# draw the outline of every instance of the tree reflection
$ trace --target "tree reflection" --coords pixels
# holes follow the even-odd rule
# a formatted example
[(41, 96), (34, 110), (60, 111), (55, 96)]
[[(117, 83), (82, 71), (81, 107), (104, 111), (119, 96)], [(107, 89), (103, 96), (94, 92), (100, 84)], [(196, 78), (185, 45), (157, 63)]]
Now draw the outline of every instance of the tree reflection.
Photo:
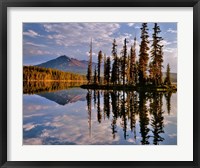
[(97, 119), (100, 124), (101, 122), (102, 116), (101, 112), (102, 114), (100, 105), (101, 104), (100, 99), (100, 92), (98, 89), (97, 94)]
[[(104, 91), (104, 116), (106, 116), (109, 120), (110, 116), (110, 96), (109, 98), (110, 93), (108, 91)], [(105, 117), (104, 118), (105, 120)]]
[(157, 145), (164, 140), (164, 138), (159, 134), (164, 133), (164, 119), (163, 114), (164, 112), (162, 110), (162, 103), (163, 105), (162, 100), (163, 94), (162, 92), (158, 93), (159, 92), (156, 92), (152, 93), (152, 102), (150, 104), (150, 109), (152, 116), (151, 124), (153, 131), (152, 129), (153, 137), (153, 144)]
[(88, 119), (89, 131), (89, 135), (91, 138), (91, 105), (92, 91), (90, 90), (88, 90), (88, 92), (86, 96), (88, 111)]
[(130, 113), (130, 128), (133, 133), (134, 131), (134, 138), (136, 141), (136, 115), (138, 110), (137, 107), (138, 109), (137, 102), (137, 93), (135, 92), (130, 92), (130, 98), (129, 100), (130, 104), (129, 102), (130, 111), (131, 115)]
[(167, 92), (163, 95), (165, 95), (166, 103), (168, 114), (170, 114), (171, 108), (171, 102), (170, 104), (171, 100), (172, 92)]
[(149, 144), (149, 141), (148, 140), (150, 136), (148, 134), (150, 129), (148, 127), (149, 123), (149, 119), (147, 111), (146, 100), (145, 92), (140, 92), (139, 95), (139, 112), (140, 124), (140, 128), (141, 138), (142, 136), (141, 144)]
[[(112, 135), (113, 140), (118, 136), (120, 136), (120, 131), (118, 130), (123, 130), (123, 139), (126, 140), (132, 138), (134, 143), (139, 140), (142, 145), (146, 145), (151, 144), (158, 145), (165, 140), (163, 137), (164, 132), (163, 99), (163, 94), (165, 97), (168, 114), (170, 114), (171, 103), (171, 99), (172, 93), (154, 92), (145, 92), (127, 91), (107, 90), (103, 91), (97, 90), (88, 90), (87, 96), (88, 115), (90, 120), (89, 125), (89, 129), (91, 132), (91, 105), (92, 91), (93, 93), (94, 110), (96, 110), (97, 116), (97, 121), (103, 125), (102, 118), (102, 112), (104, 116), (104, 120), (108, 120), (111, 122), (110, 126)], [(101, 102), (103, 107), (101, 109)], [(130, 137), (130, 134), (134, 136)], [(138, 132), (135, 130), (139, 130)]]
[(118, 107), (119, 99), (117, 98), (119, 98), (117, 94), (119, 92), (114, 91), (112, 92), (111, 93), (111, 97), (112, 111), (113, 114), (112, 119), (113, 117), (111, 125), (112, 131), (113, 139), (115, 139), (115, 135), (117, 132), (117, 120), (119, 112), (119, 107), (118, 109), (119, 105)]

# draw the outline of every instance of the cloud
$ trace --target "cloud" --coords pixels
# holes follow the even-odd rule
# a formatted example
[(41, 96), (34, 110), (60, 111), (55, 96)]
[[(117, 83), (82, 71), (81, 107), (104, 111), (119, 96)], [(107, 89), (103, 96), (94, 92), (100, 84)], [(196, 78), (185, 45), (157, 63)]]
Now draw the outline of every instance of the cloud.
[(170, 33), (177, 33), (177, 30), (172, 30), (174, 29), (170, 28), (166, 31)]
[(52, 24), (44, 24), (43, 26), (47, 32), (52, 34), (47, 36), (48, 39), (54, 40), (55, 44), (62, 46), (77, 46), (83, 44), (87, 44), (87, 46), (90, 42), (91, 38), (93, 38), (93, 45), (99, 47), (103, 45), (107, 42), (111, 42), (112, 40), (112, 36), (120, 27), (120, 25), (116, 23), (105, 24), (99, 23), (56, 23)]
[(30, 42), (25, 42), (25, 45), (29, 45), (37, 47), (47, 47), (47, 45), (41, 44), (37, 44)]
[(165, 46), (173, 44), (177, 44), (177, 41), (172, 41), (162, 40), (160, 43), (160, 44)]
[(38, 33), (32, 30), (28, 30), (27, 32), (23, 32), (23, 36), (24, 35), (32, 37), (36, 37), (40, 36)]
[(163, 52), (174, 53), (175, 53), (177, 49), (175, 48), (174, 48), (167, 47), (163, 49)]
[(168, 62), (170, 64), (171, 72), (177, 72), (177, 59), (178, 55), (177, 48), (173, 48), (167, 47), (166, 48), (165, 47), (163, 51), (164, 53), (164, 58), (163, 56), (164, 60), (164, 66), (163, 70), (166, 71), (167, 66)]
[(140, 29), (142, 27), (138, 26), (133, 27), (136, 29)]
[(127, 25), (130, 27), (131, 27), (135, 24), (133, 23), (128, 23)]
[[(97, 56), (97, 54), (93, 52), (92, 55), (93, 56)], [(88, 52), (85, 53), (87, 54), (85, 55), (90, 56), (90, 53)]]
[(53, 35), (48, 35), (47, 38), (52, 39), (59, 39), (60, 40), (65, 38), (66, 37), (60, 34), (55, 34)]
[(33, 49), (29, 50), (29, 53), (33, 55), (50, 55), (52, 54), (48, 51), (40, 50)]

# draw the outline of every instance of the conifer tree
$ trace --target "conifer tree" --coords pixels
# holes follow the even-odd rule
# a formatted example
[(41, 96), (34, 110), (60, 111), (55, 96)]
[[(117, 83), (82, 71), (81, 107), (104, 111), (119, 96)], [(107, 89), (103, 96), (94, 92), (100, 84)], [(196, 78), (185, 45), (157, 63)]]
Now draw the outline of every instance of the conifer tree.
[(130, 62), (131, 64), (130, 59), (130, 55), (128, 53), (127, 62), (127, 66), (126, 75), (127, 81), (126, 79), (128, 85), (129, 83), (130, 85), (130, 65), (131, 67)]
[(87, 75), (86, 75), (89, 85), (91, 83), (92, 77), (92, 40), (91, 38), (90, 48), (89, 55), (88, 68)]
[(147, 76), (147, 68), (149, 57), (148, 51), (149, 49), (148, 45), (149, 43), (148, 36), (149, 38), (148, 32), (147, 23), (143, 23), (142, 25), (141, 32), (141, 41), (139, 55), (139, 81), (140, 85), (144, 85), (146, 84)]
[(105, 75), (106, 79), (105, 77), (107, 85), (109, 85), (110, 79), (110, 69), (111, 69), (110, 65), (111, 63), (110, 58), (108, 55), (106, 62), (106, 71)]
[(112, 44), (113, 45), (112, 48), (113, 64), (112, 65), (111, 80), (112, 83), (115, 84), (117, 83), (118, 75), (118, 63), (117, 50), (116, 46), (117, 48), (117, 46), (115, 38)]
[(127, 74), (127, 41), (125, 37), (124, 43), (122, 55), (122, 60), (121, 69), (122, 77), (123, 85), (125, 85), (125, 82)]
[(101, 72), (101, 64), (103, 56), (102, 51), (99, 51), (98, 56), (98, 81), (99, 85), (101, 81), (100, 82), (101, 78), (100, 76), (102, 75), (100, 74)]
[(169, 86), (171, 85), (170, 72), (170, 65), (168, 63), (167, 68), (166, 77), (164, 83), (165, 84)]
[(97, 84), (97, 72), (96, 67), (95, 65), (94, 76), (94, 84)]
[(135, 80), (136, 74), (137, 76), (136, 71), (136, 36), (134, 39), (134, 43), (132, 47), (131, 45), (130, 56), (130, 84), (136, 85), (134, 84), (136, 84)]
[(162, 51), (163, 45), (162, 45), (159, 43), (163, 40), (162, 37), (159, 37), (159, 33), (161, 32), (160, 28), (156, 22), (154, 25), (152, 39), (153, 37), (153, 42), (151, 46), (151, 49), (152, 47), (150, 54), (151, 52), (151, 60), (150, 67), (151, 81), (154, 85), (158, 85), (162, 84), (162, 69), (163, 57), (163, 53)]
[(134, 80), (135, 86), (138, 82), (138, 78), (139, 74), (138, 76), (139, 72), (139, 62), (137, 60), (134, 68), (135, 75), (134, 76)]
[(106, 63), (107, 57), (106, 59), (106, 54), (104, 54), (104, 84), (106, 84)]

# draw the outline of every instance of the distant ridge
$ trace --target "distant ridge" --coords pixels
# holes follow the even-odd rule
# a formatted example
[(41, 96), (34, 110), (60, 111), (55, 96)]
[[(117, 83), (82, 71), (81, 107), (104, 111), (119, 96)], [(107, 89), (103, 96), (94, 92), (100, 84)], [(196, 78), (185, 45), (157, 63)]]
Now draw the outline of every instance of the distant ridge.
[[(60, 56), (56, 58), (40, 64), (36, 65), (35, 66), (47, 68), (51, 68), (56, 69), (63, 71), (77, 73), (81, 74), (85, 74), (87, 73), (88, 61), (84, 60), (80, 60), (73, 58), (71, 58), (65, 55), (61, 55), (63, 56)], [(93, 63), (93, 69), (96, 64), (97, 63)]]

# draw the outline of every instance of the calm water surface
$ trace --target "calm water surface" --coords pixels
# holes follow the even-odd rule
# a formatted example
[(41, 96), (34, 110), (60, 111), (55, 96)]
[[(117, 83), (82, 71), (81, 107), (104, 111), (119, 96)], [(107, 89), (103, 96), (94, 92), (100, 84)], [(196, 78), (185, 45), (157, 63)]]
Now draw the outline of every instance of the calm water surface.
[(43, 92), (38, 91), (30, 94), (24, 93), (23, 98), (23, 144), (28, 145), (101, 145), (143, 145), (147, 144), (154, 145), (177, 145), (177, 93), (160, 93), (162, 92), (147, 93), (132, 91), (134, 92), (112, 91), (103, 91), (85, 90), (78, 87), (74, 87), (61, 90), (54, 90)]

